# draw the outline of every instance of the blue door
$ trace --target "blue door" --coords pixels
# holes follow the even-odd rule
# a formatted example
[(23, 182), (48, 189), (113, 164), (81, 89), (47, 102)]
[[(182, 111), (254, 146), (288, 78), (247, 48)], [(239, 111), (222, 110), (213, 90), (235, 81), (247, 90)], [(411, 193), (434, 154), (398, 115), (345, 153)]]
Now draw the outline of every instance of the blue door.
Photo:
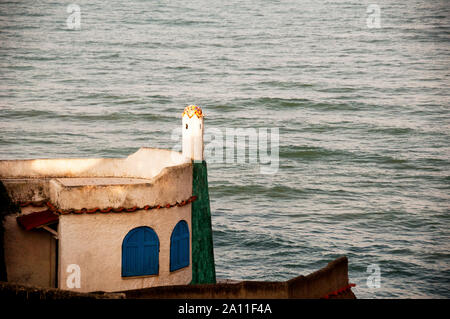
[(124, 238), (122, 246), (122, 276), (125, 277), (133, 276), (156, 275), (159, 271), (159, 240), (154, 230), (148, 227), (139, 227), (130, 231)]
[(190, 248), (189, 229), (186, 221), (182, 220), (183, 221), (178, 222), (173, 231), (171, 237), (170, 260), (170, 271), (173, 271), (189, 266), (190, 256)]

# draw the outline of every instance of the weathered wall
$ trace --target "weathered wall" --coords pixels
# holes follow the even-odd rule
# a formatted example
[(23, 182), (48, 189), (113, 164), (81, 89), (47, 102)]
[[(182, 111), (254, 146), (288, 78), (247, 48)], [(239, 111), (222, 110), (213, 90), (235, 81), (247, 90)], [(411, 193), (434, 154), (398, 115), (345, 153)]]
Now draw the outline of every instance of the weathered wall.
[(12, 179), (3, 179), (1, 180), (3, 184), (7, 191), (10, 200), (15, 203), (30, 201), (41, 201), (49, 198), (49, 179), (35, 179), (16, 178)]
[[(186, 196), (186, 192), (180, 191), (186, 188), (188, 182), (184, 176), (187, 170), (192, 176), (192, 164), (188, 162), (176, 166), (166, 167), (160, 170), (159, 174), (150, 179), (136, 178), (77, 177), (69, 178), (65, 177), (43, 178), (0, 178), (5, 187), (12, 202), (19, 203), (19, 202), (49, 200), (60, 209), (75, 209), (99, 207), (103, 208), (112, 207), (128, 207), (171, 203), (189, 198), (192, 194)], [(192, 185), (188, 185), (189, 189), (192, 189)], [(191, 176), (188, 181), (192, 181)]]
[[(185, 220), (191, 230), (190, 204), (182, 207), (125, 213), (70, 215), (61, 216), (59, 225), (60, 263), (59, 281), (61, 289), (70, 289), (67, 285), (68, 274), (66, 271), (69, 264), (77, 264), (81, 271), (81, 288), (72, 290), (83, 292), (96, 291), (114, 291), (143, 288), (153, 286), (165, 285), (188, 284), (191, 280), (191, 266), (173, 272), (169, 272), (170, 258), (170, 237), (173, 229), (180, 220)], [(158, 236), (160, 244), (159, 265), (159, 275), (139, 277), (121, 277), (122, 255), (122, 242), (129, 231), (139, 226), (147, 226), (153, 229)]]
[[(198, 285), (157, 287), (138, 290), (126, 291), (124, 292), (127, 298), (158, 298), (167, 299), (172, 298), (189, 299), (201, 299), (205, 298), (210, 299), (266, 299), (289, 298), (321, 298), (332, 292), (348, 285), (348, 261), (346, 257), (341, 257), (320, 270), (307, 276), (300, 276), (285, 282), (271, 282), (247, 281), (231, 284), (208, 284)], [(339, 297), (355, 298), (351, 291), (349, 291)]]
[[(17, 283), (33, 285), (43, 287), (56, 287), (55, 277), (56, 279), (56, 241), (51, 234), (43, 230), (25, 231), (18, 225), (16, 219), (17, 215), (14, 214), (5, 216), (4, 225), (5, 230), (4, 237), (4, 247), (7, 276), (8, 281)], [(23, 209), (23, 213), (26, 214), (32, 211), (37, 211), (37, 209), (32, 207)]]
[(330, 263), (325, 267), (315, 272), (304, 277), (302, 276), (297, 277), (288, 281), (288, 293), (291, 298), (320, 298), (349, 284), (348, 273), (348, 261), (347, 257), (342, 257)]
[[(192, 278), (192, 266), (172, 272), (169, 271), (170, 261), (170, 237), (175, 226), (180, 220), (185, 220), (189, 226), (192, 248), (191, 203), (185, 206), (151, 210), (147, 211), (143, 210), (129, 213), (87, 214), (77, 215), (73, 214), (61, 215), (59, 223), (59, 263), (60, 267), (59, 276), (59, 288), (64, 289), (69, 289), (66, 284), (68, 275), (67, 266), (71, 264), (78, 264), (81, 270), (81, 288), (75, 290), (86, 292), (99, 290), (106, 291), (113, 291), (142, 288), (153, 286), (181, 284), (188, 284)], [(122, 241), (130, 230), (141, 226), (147, 226), (153, 229), (159, 237), (160, 244), (159, 267), (159, 275), (133, 278), (121, 278)], [(142, 201), (151, 204), (157, 202), (161, 204), (180, 202), (189, 198), (192, 194), (192, 164), (183, 164), (169, 170), (140, 196), (134, 197), (130, 196), (127, 203), (132, 206), (137, 205)], [(95, 197), (96, 201), (106, 201), (116, 197), (119, 189), (109, 186), (88, 186), (85, 192), (76, 192), (76, 196), (64, 199), (60, 204), (74, 206), (86, 206), (75, 201), (89, 202), (90, 195)], [(125, 194), (131, 194), (128, 190), (124, 190)], [(97, 188), (102, 191), (93, 192)], [(190, 259), (192, 261), (192, 252)]]
[(164, 168), (159, 175), (145, 183), (129, 183), (125, 181), (121, 184), (114, 185), (106, 179), (79, 179), (79, 183), (73, 183), (71, 179), (59, 178), (52, 179), (50, 182), (50, 199), (53, 204), (62, 209), (68, 209), (120, 207), (142, 207), (146, 205), (161, 205), (171, 203), (180, 202), (189, 198), (193, 194), (186, 191), (189, 190), (192, 192), (192, 186), (187, 184), (192, 181), (192, 164), (187, 163), (177, 166)]

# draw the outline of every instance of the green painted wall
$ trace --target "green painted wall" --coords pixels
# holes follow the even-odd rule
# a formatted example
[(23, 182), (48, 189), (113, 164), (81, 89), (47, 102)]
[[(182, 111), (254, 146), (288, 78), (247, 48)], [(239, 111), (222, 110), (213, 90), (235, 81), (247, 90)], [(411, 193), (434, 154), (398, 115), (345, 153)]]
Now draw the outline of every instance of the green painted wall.
[(209, 195), (207, 176), (207, 166), (205, 161), (200, 162), (193, 162), (193, 195), (198, 197), (192, 204), (192, 280), (191, 284), (195, 284), (216, 283), (216, 279), (214, 257), (211, 219)]

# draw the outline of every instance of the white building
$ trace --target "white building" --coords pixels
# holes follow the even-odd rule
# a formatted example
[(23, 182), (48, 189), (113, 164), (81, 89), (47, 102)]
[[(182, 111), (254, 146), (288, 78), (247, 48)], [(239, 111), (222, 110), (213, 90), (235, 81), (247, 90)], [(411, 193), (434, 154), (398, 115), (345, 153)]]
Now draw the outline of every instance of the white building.
[(188, 106), (183, 114), (183, 153), (166, 150), (143, 148), (124, 159), (45, 159), (0, 161), (0, 179), (7, 194), (5, 200), (17, 205), (20, 209), (4, 212), (4, 251), (7, 281), (44, 287), (55, 287), (80, 291), (117, 291), (157, 286), (196, 283), (215, 283), (215, 276), (206, 164), (203, 160), (203, 114), (201, 109), (195, 106)]

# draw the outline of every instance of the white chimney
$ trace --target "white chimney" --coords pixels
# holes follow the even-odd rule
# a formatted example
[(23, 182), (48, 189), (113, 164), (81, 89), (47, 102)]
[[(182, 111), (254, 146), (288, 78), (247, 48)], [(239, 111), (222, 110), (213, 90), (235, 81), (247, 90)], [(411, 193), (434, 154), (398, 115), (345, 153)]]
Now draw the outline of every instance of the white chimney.
[(188, 105), (185, 109), (182, 115), (182, 152), (183, 156), (187, 157), (195, 161), (203, 161), (204, 157), (204, 153), (203, 134), (204, 130), (203, 119), (203, 113), (201, 108), (195, 105)]

